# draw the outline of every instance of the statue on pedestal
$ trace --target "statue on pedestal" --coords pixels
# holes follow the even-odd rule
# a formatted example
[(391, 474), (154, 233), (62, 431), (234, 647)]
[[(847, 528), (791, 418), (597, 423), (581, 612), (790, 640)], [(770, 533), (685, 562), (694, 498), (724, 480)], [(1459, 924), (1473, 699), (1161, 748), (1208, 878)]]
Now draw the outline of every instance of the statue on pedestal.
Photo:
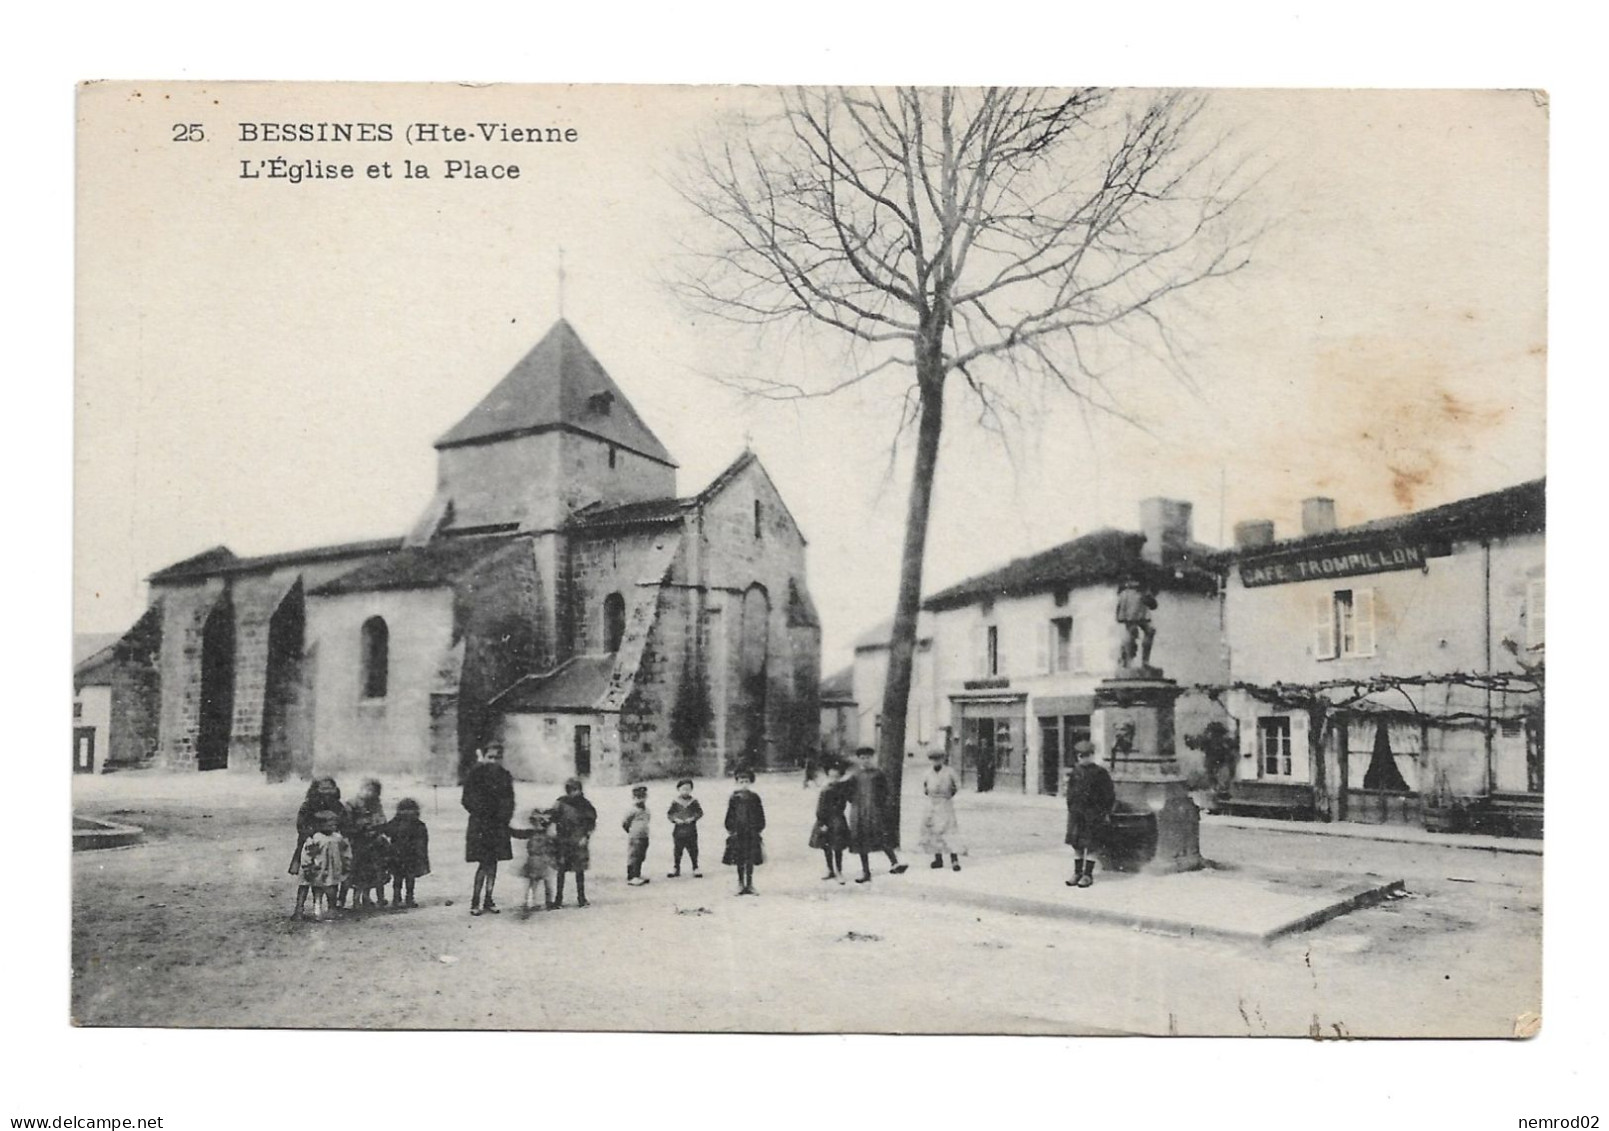
[(1122, 583), (1116, 603), (1116, 619), (1124, 628), (1119, 664), (1125, 669), (1133, 668), (1137, 652), (1141, 669), (1148, 669), (1156, 630), (1151, 622), (1151, 613), (1157, 606), (1157, 598), (1153, 593), (1142, 590), (1137, 579), (1130, 577)]

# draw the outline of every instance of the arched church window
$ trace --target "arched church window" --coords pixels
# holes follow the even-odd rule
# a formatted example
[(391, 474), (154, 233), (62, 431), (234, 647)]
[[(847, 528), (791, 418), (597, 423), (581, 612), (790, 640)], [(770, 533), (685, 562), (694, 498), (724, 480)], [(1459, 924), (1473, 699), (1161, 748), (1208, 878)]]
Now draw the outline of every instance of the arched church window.
[(387, 624), (382, 617), (374, 616), (365, 621), (361, 630), (361, 681), (362, 697), (366, 699), (383, 699), (387, 693), (389, 654), (389, 633)]
[(612, 653), (618, 651), (623, 638), (625, 627), (625, 611), (623, 597), (618, 593), (611, 593), (605, 599), (603, 606), (606, 650)]

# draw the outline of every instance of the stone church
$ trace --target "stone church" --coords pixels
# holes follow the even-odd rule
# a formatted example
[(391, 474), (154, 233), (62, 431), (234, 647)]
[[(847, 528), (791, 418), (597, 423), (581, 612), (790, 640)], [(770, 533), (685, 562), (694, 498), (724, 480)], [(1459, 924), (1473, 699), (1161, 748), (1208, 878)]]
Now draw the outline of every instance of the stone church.
[(158, 628), (155, 734), (146, 740), (156, 764), (175, 769), (230, 769), (264, 773), (272, 780), (321, 772), (419, 775), (443, 783), (455, 781), (487, 740), (504, 743), (509, 770), (525, 780), (559, 780), (575, 772), (604, 784), (676, 774), (722, 775), (741, 764), (761, 768), (795, 765), (817, 739), (821, 628), (805, 580), (805, 539), (757, 456), (746, 450), (697, 495), (677, 495), (675, 461), (569, 324), (561, 319), (481, 402), (437, 441), (437, 489), (414, 528), (403, 537), (247, 558), (220, 546), (167, 567), (149, 577), (151, 606), (141, 624)]

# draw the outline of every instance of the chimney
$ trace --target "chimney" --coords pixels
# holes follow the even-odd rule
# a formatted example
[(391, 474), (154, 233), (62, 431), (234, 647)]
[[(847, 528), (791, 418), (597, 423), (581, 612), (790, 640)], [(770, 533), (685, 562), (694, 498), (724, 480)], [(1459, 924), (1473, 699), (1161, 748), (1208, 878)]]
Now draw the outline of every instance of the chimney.
[(1330, 533), (1337, 529), (1335, 503), (1334, 499), (1323, 497), (1312, 497), (1302, 501), (1302, 534), (1306, 536)]
[(1274, 523), (1270, 520), (1258, 519), (1237, 522), (1234, 527), (1234, 547), (1239, 550), (1254, 549), (1268, 546), (1273, 543), (1275, 535)]
[(1145, 537), (1142, 553), (1144, 560), (1157, 564), (1172, 564), (1184, 556), (1191, 541), (1192, 525), (1192, 504), (1185, 501), (1156, 497), (1142, 500), (1140, 506), (1141, 530)]

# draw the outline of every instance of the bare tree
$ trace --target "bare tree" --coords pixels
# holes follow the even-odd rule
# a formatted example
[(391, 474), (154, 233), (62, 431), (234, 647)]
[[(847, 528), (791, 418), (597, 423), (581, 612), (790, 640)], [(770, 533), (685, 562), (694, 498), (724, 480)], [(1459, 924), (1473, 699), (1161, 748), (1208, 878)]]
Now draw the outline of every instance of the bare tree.
[(1229, 220), (1241, 196), (1238, 170), (1223, 167), (1221, 138), (1201, 136), (1201, 97), (1179, 93), (918, 88), (893, 90), (799, 89), (783, 92), (775, 115), (738, 117), (691, 152), (678, 187), (704, 221), (676, 283), (699, 308), (742, 323), (815, 322), (844, 334), (854, 363), (847, 374), (817, 386), (755, 376), (731, 382), (759, 397), (790, 399), (829, 395), (897, 367), (910, 375), (901, 430), (915, 421), (916, 447), (886, 685), (879, 759), (898, 797), (926, 539), (949, 377), (957, 375), (984, 422), (997, 424), (1029, 381), (1060, 386), (1086, 406), (1121, 415), (1097, 361), (1100, 336), (1117, 335), (1181, 378), (1185, 369), (1162, 315), (1171, 296), (1243, 266), (1249, 237)]

